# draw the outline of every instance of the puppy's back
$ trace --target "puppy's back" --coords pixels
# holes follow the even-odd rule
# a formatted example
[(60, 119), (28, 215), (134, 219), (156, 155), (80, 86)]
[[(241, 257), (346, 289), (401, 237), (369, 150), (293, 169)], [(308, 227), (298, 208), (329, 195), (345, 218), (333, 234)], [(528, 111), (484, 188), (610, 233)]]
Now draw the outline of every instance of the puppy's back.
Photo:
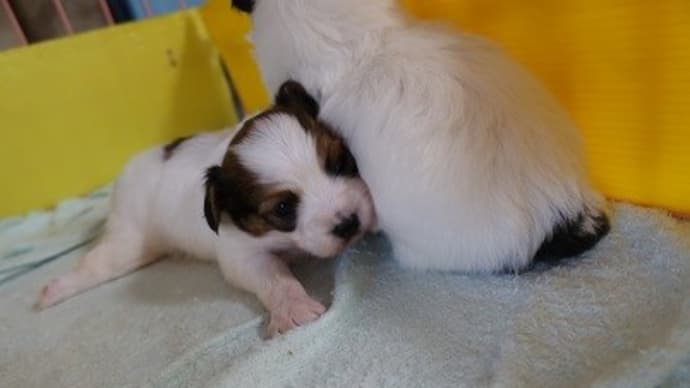
[[(557, 257), (575, 254), (592, 247), (608, 230), (608, 220), (601, 199), (589, 188), (578, 130), (552, 96), (529, 74), (492, 44), (480, 38), (448, 31), (434, 26), (414, 25), (388, 32), (382, 39), (381, 48), (349, 81), (353, 82), (334, 94), (324, 107), (324, 115), (340, 125), (340, 129), (360, 132), (346, 135), (352, 139), (365, 180), (370, 183), (384, 228), (400, 243), (398, 255), (409, 266), (445, 269), (478, 270), (518, 269), (527, 265), (535, 254)], [(380, 158), (380, 149), (396, 149), (396, 153)], [(415, 203), (416, 215), (402, 210), (410, 208)], [(381, 135), (361, 134), (372, 130)]]
[(205, 222), (203, 216), (203, 193), (204, 175), (206, 168), (219, 162), (230, 138), (230, 130), (198, 134), (192, 137), (176, 139), (166, 144), (151, 148), (133, 157), (128, 163), (116, 182), (113, 198), (113, 207), (110, 218), (126, 219), (134, 227), (147, 235), (148, 240), (167, 249), (182, 250), (201, 258), (213, 257), (214, 235)]

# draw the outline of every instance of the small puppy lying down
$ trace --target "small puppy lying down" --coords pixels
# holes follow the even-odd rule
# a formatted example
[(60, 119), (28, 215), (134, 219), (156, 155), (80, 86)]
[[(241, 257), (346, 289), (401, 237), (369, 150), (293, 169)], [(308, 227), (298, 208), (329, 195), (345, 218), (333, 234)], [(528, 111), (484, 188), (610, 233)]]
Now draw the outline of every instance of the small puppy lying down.
[(356, 162), (342, 140), (325, 124), (317, 120), (318, 104), (296, 82), (286, 82), (279, 90), (273, 107), (243, 122), (236, 133), (228, 130), (200, 135), (151, 149), (135, 157), (127, 166), (115, 185), (112, 207), (104, 235), (98, 244), (83, 257), (75, 270), (50, 282), (41, 292), (37, 307), (46, 308), (97, 285), (126, 274), (171, 253), (184, 253), (200, 258), (217, 260), (225, 278), (235, 286), (255, 294), (270, 313), (269, 336), (317, 319), (326, 308), (310, 297), (288, 268), (287, 260), (296, 256), (323, 258), (335, 256), (374, 225), (375, 215), (367, 187), (359, 177)]

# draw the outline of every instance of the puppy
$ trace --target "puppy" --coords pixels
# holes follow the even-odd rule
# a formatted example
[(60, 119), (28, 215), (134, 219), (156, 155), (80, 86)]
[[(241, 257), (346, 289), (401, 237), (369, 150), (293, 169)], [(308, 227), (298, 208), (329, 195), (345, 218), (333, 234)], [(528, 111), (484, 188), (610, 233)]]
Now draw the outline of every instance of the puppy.
[(146, 151), (131, 161), (115, 185), (112, 207), (103, 238), (81, 261), (74, 271), (51, 282), (42, 291), (37, 307), (45, 308), (87, 289), (130, 272), (167, 254), (184, 253), (201, 259), (216, 259), (226, 279), (235, 286), (255, 294), (270, 313), (269, 336), (315, 320), (325, 311), (324, 306), (310, 297), (288, 268), (286, 257), (303, 256), (325, 258), (337, 255), (374, 225), (375, 219), (372, 202), (365, 184), (358, 176), (357, 164), (342, 140), (325, 124), (317, 120), (319, 106), (298, 83), (288, 82), (279, 89), (274, 106), (241, 124), (234, 136), (229, 130), (199, 135)]
[(251, 15), (253, 30), (250, 37), (266, 87), (274, 91), (284, 79), (298, 80), (321, 103), (323, 119), (335, 125), (350, 147), (373, 196), (380, 227), (390, 238), (397, 258), (403, 265), (416, 268), (469, 271), (524, 270), (535, 259), (556, 259), (577, 255), (594, 246), (610, 229), (604, 199), (588, 184), (578, 131), (552, 97), (537, 82), (499, 50), (479, 38), (405, 19), (395, 0), (233, 0), (234, 7)]

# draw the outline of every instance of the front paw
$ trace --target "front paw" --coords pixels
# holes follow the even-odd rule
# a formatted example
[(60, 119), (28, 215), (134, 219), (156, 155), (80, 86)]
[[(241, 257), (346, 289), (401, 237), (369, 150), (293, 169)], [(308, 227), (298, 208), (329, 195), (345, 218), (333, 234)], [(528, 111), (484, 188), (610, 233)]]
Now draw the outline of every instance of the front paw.
[(40, 293), (39, 298), (34, 307), (37, 310), (42, 310), (57, 304), (75, 294), (79, 290), (74, 286), (73, 281), (74, 276), (70, 274), (64, 276), (51, 280), (48, 284), (43, 287)]
[(292, 288), (284, 289), (281, 294), (276, 295), (276, 299), (270, 311), (270, 322), (268, 326), (268, 337), (273, 337), (278, 334), (282, 334), (294, 328), (304, 325), (317, 319), (326, 311), (326, 308), (320, 303), (309, 296), (299, 286), (299, 290)]

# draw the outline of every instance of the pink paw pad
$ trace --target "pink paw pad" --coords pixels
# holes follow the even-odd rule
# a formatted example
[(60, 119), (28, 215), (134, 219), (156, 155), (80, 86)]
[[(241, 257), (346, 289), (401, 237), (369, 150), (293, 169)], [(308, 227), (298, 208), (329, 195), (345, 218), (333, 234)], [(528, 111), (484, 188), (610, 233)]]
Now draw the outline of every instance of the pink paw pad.
[(52, 306), (56, 304), (67, 297), (69, 292), (64, 280), (60, 278), (53, 280), (45, 286), (43, 288), (40, 293), (39, 299), (35, 307), (39, 309), (44, 309), (48, 307)]
[(314, 321), (318, 319), (327, 309), (320, 303), (306, 295), (296, 297), (286, 298), (279, 307), (271, 311), (270, 322), (268, 328), (268, 334), (270, 338), (278, 334), (282, 334), (290, 330)]

